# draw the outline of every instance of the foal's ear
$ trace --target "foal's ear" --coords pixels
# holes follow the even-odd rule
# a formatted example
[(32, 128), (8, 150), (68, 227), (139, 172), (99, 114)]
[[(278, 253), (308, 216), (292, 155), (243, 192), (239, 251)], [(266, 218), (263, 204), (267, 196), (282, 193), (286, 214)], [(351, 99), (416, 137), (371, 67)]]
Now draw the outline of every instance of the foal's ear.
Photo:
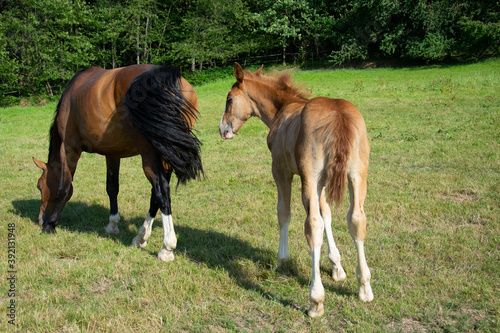
[(259, 76), (260, 76), (263, 68), (263, 63), (260, 68), (254, 72), (254, 75)]
[(234, 71), (234, 75), (238, 82), (242, 82), (244, 77), (244, 72), (241, 66), (236, 62), (235, 61)]
[(36, 165), (36, 166), (45, 171), (47, 168), (46, 163), (43, 162), (38, 160), (37, 159), (33, 157), (33, 160)]

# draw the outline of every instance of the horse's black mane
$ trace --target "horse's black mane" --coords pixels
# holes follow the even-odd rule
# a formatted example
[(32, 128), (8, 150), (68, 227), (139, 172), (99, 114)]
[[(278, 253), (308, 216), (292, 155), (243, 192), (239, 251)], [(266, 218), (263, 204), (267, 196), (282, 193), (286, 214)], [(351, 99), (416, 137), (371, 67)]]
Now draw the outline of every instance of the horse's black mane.
[(200, 155), (201, 143), (191, 130), (188, 121), (189, 117), (194, 121), (197, 116), (197, 110), (186, 98), (181, 90), (181, 75), (178, 69), (168, 66), (155, 66), (154, 68), (142, 73), (135, 78), (127, 92), (125, 102), (134, 125), (139, 129), (144, 136), (155, 148), (161, 156), (173, 169), (180, 183), (184, 184), (187, 180), (197, 178), (204, 173)]

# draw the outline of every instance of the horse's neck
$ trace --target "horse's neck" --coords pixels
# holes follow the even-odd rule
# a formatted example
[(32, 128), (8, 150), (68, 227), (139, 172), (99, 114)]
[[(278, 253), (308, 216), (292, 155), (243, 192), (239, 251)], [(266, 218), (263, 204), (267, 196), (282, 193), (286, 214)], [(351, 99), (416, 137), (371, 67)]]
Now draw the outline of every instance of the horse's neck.
[[(60, 180), (67, 178), (66, 180), (71, 179), (74, 172), (71, 169), (68, 164), (66, 150), (62, 139), (59, 134), (56, 122), (51, 129), (50, 140), (50, 150), (47, 164), (53, 168), (53, 170)], [(68, 171), (71, 176), (71, 178), (67, 175)]]

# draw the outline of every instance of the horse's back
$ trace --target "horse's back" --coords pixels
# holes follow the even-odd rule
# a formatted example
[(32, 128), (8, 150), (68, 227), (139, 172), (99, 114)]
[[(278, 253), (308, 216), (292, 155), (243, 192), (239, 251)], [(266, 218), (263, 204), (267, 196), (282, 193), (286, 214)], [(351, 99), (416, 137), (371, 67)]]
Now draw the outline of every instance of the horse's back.
[(77, 74), (70, 82), (61, 100), (61, 106), (59, 111), (61, 120), (65, 125), (65, 143), (74, 145), (84, 151), (119, 157), (126, 157), (136, 155), (137, 151), (132, 140), (127, 133), (124, 122), (127, 118), (124, 113), (126, 110), (123, 105), (122, 101), (133, 79), (139, 74), (151, 68), (151, 65), (136, 65), (127, 67), (106, 70), (98, 67), (91, 67)]

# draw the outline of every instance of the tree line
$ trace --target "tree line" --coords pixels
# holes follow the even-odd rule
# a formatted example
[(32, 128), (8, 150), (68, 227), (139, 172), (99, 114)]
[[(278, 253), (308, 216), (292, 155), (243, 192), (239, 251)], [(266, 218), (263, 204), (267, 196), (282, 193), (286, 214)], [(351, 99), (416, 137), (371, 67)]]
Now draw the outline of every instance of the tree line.
[(280, 61), (285, 62), (287, 53), (294, 53), (296, 63), (314, 60), (328, 62), (333, 66), (361, 60), (389, 59), (411, 61), (473, 60), (500, 55), (500, 1), (488, 0), (214, 0), (0, 0), (0, 97), (16, 92), (22, 96), (33, 94), (51, 94), (53, 87), (60, 87), (78, 71), (90, 66), (112, 68), (139, 63), (168, 64), (192, 72), (229, 65), (235, 59), (273, 53), (281, 54)]

